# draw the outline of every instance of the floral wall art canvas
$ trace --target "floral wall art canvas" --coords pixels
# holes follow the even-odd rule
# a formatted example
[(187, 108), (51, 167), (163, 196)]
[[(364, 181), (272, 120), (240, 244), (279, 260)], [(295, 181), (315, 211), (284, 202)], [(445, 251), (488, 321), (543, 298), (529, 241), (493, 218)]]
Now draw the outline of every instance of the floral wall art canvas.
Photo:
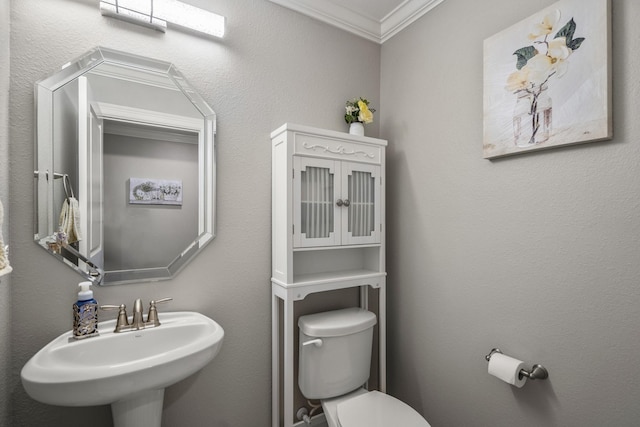
[(135, 178), (131, 177), (129, 181), (130, 185), (129, 200), (129, 204), (138, 204), (171, 205), (182, 205), (182, 181), (176, 180), (149, 179), (147, 178)]
[(484, 41), (484, 127), (483, 150), (484, 158), (493, 158), (547, 148), (612, 138), (611, 95), (610, 0), (562, 0)]

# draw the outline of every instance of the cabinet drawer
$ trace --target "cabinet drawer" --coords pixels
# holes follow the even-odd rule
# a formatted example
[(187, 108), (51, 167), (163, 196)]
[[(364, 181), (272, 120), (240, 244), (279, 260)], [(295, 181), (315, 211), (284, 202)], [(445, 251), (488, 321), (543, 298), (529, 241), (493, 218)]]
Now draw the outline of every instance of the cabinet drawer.
[(318, 157), (369, 163), (376, 164), (380, 164), (381, 160), (381, 147), (367, 144), (357, 143), (351, 141), (332, 138), (331, 139), (307, 134), (295, 133), (294, 154)]

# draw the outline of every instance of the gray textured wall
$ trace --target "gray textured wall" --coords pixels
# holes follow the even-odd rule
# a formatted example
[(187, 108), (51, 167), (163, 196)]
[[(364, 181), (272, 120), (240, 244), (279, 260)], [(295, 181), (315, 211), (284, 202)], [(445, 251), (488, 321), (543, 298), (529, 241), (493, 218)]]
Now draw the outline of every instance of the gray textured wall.
[[(388, 263), (390, 390), (420, 410), (434, 426), (637, 426), (640, 418), (640, 385), (638, 324), (640, 320), (640, 203), (640, 146), (638, 56), (640, 1), (613, 0), (613, 32), (614, 140), (489, 161), (482, 159), (482, 128), (483, 40), (549, 5), (553, 1), (497, 0), (448, 0), (383, 46), (381, 71), (382, 137), (391, 141), (388, 157)], [(516, 389), (488, 375), (484, 356), (494, 346), (530, 363), (540, 362), (550, 370), (550, 380)]]
[[(380, 47), (266, 1), (240, 0), (202, 0), (189, 2), (225, 15), (228, 20), (227, 36), (221, 41), (213, 41), (170, 30), (164, 34), (100, 16), (97, 0), (12, 0), (11, 5), (11, 179), (11, 229), (14, 260), (12, 315), (13, 374), (11, 386), (13, 409), (12, 426), (83, 426), (87, 417), (95, 427), (111, 425), (109, 408), (63, 408), (44, 405), (31, 400), (23, 391), (17, 375), (22, 366), (42, 345), (71, 327), (71, 309), (80, 277), (32, 243), (33, 106), (33, 82), (57, 70), (61, 65), (98, 44), (173, 62), (216, 111), (218, 119), (218, 233), (216, 239), (172, 281), (100, 288), (94, 293), (100, 303), (132, 303), (135, 298), (151, 299), (170, 295), (174, 300), (162, 310), (197, 310), (213, 318), (226, 329), (225, 344), (216, 359), (198, 374), (167, 390), (165, 397), (164, 426), (269, 426), (271, 409), (270, 243), (271, 157), (270, 132), (286, 121), (347, 131), (342, 117), (345, 100), (360, 95), (369, 97), (378, 106)], [(378, 134), (377, 122), (366, 130), (371, 137)]]
[[(196, 143), (173, 142), (134, 138), (111, 134), (104, 134), (103, 182), (105, 186), (104, 199), (104, 239), (105, 271), (124, 269), (166, 267), (194, 241), (198, 235), (198, 153), (197, 136), (192, 136)], [(146, 205), (128, 203), (131, 187), (130, 178), (134, 178), (178, 180), (182, 182), (183, 205), (178, 206)]]
[[(0, 2), (0, 58), (7, 58), (0, 62), (0, 200), (3, 204), (5, 216), (2, 231), (5, 244), (9, 244), (9, 208), (8, 204), (9, 198), (9, 140), (9, 77), (10, 69), (8, 60), (10, 51), (9, 40), (9, 29), (10, 15), (8, 2)], [(8, 420), (10, 409), (9, 399), (10, 354), (10, 328), (0, 328), (0, 425), (8, 425)], [(6, 275), (0, 278), (0, 324), (9, 325), (11, 321), (11, 308), (10, 277)]]

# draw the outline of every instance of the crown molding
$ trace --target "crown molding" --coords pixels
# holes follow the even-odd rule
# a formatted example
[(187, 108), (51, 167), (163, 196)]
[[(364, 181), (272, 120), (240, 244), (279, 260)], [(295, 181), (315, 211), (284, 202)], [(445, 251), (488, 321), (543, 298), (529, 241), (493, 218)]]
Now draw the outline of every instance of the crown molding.
[(311, 17), (380, 44), (382, 44), (445, 0), (404, 0), (386, 16), (379, 20), (354, 11), (337, 3), (329, 1), (307, 0), (269, 0), (269, 1)]
[(380, 33), (381, 43), (385, 42), (444, 1), (445, 0), (405, 0), (395, 9), (388, 15), (383, 18), (380, 22)]

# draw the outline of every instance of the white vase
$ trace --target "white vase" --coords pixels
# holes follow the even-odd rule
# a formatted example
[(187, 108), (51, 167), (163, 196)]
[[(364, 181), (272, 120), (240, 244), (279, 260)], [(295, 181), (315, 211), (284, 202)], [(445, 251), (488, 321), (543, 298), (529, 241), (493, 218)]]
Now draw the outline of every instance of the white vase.
[(361, 136), (364, 136), (364, 127), (363, 123), (359, 122), (351, 122), (350, 125), (349, 130), (349, 134)]

